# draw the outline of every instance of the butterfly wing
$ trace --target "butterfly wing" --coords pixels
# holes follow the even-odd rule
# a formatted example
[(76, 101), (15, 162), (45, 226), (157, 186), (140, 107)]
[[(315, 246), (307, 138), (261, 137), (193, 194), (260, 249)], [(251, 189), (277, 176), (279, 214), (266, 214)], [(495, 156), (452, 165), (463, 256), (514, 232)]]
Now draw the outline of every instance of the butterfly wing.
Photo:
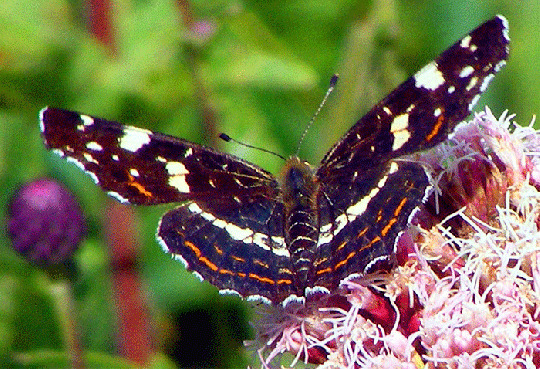
[(425, 191), (429, 184), (424, 170), (417, 164), (392, 160), (411, 153), (430, 148), (443, 141), (459, 122), (466, 118), (496, 72), (503, 66), (508, 55), (508, 32), (506, 18), (497, 16), (474, 30), (398, 87), (360, 119), (325, 156), (317, 173), (321, 186), (319, 199), (321, 230), (318, 261), (316, 265), (317, 285), (334, 286), (350, 274), (363, 273), (378, 261), (386, 258), (392, 253), (397, 235), (407, 225), (410, 215), (422, 201)]
[(240, 159), (181, 139), (74, 112), (53, 108), (44, 108), (41, 113), (41, 128), (46, 146), (77, 165), (92, 177), (103, 190), (123, 203), (147, 205), (175, 202), (188, 202), (164, 215), (160, 223), (158, 238), (164, 249), (184, 261), (187, 267), (222, 290), (229, 290), (245, 296), (256, 295), (273, 301), (278, 300), (278, 290), (288, 294), (290, 262), (284, 241), (282, 221), (283, 210), (278, 183), (271, 174), (258, 167)]

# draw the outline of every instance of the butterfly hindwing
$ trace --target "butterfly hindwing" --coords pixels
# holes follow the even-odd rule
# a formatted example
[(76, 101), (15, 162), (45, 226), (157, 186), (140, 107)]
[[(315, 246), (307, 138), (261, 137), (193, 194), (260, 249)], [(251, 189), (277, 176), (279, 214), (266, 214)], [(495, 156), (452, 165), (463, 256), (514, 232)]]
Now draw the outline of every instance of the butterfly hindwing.
[[(393, 261), (392, 256), (395, 250), (395, 241), (400, 232), (407, 226), (413, 212), (424, 200), (429, 181), (423, 168), (415, 163), (403, 162), (393, 162), (383, 176), (373, 185), (368, 193), (361, 197), (344, 212), (334, 217), (333, 221), (321, 227), (318, 246), (318, 255), (315, 264), (315, 285), (324, 287), (330, 290), (335, 289), (343, 279), (353, 276), (363, 275), (374, 267), (380, 265), (391, 265)], [(320, 208), (323, 213), (333, 208), (329, 202)], [(353, 183), (350, 188), (355, 188)]]
[(166, 252), (173, 254), (191, 270), (195, 271), (201, 279), (207, 280), (222, 291), (233, 292), (247, 297), (251, 296), (268, 302), (282, 301), (291, 294), (299, 296), (304, 292), (298, 289), (294, 277), (290, 254), (285, 244), (283, 236), (272, 235), (268, 232), (257, 232), (252, 228), (243, 228), (231, 219), (219, 219), (193, 203), (181, 206), (165, 214), (160, 222), (157, 237)]

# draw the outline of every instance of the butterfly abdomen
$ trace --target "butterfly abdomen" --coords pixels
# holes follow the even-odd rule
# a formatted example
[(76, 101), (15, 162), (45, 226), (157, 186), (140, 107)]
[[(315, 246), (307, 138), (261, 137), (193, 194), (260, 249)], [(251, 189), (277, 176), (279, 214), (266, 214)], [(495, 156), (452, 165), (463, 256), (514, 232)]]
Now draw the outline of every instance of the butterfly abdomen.
[(316, 198), (318, 188), (318, 184), (315, 179), (312, 168), (305, 162), (300, 161), (297, 157), (293, 157), (287, 161), (284, 170), (282, 180), (283, 201), (285, 210), (284, 214), (285, 220), (285, 241), (291, 256), (293, 267), (296, 273), (296, 281), (299, 286), (306, 286), (306, 283), (311, 276), (319, 232), (318, 221), (318, 212)]

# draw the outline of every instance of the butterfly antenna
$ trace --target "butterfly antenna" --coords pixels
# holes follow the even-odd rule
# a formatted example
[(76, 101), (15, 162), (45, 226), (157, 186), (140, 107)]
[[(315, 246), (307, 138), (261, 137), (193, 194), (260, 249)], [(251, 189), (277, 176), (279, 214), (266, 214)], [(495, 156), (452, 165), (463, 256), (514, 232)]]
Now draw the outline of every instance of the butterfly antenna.
[(232, 138), (226, 134), (225, 133), (221, 133), (218, 137), (226, 142), (234, 142), (242, 146), (254, 149), (274, 155), (284, 160), (287, 160), (283, 156), (279, 154), (269, 150), (263, 148), (250, 145), (239, 141)]
[(333, 91), (337, 83), (339, 78), (339, 74), (335, 74), (331, 77), (329, 87), (323, 99), (318, 108), (311, 119), (303, 133), (299, 141), (298, 148), (297, 146), (296, 156), (298, 156), (300, 148), (308, 131), (312, 125), (322, 109), (330, 95)]

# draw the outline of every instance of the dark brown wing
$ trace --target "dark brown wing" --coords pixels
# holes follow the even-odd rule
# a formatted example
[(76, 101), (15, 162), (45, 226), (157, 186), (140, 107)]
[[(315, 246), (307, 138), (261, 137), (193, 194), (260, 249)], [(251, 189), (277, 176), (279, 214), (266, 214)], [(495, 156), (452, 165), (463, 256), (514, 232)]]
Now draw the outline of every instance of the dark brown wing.
[(240, 159), (181, 139), (102, 119), (54, 108), (45, 108), (41, 113), (41, 127), (45, 144), (89, 174), (104, 191), (124, 203), (147, 205), (176, 202), (188, 202), (165, 214), (160, 223), (157, 237), (164, 249), (185, 263), (187, 267), (222, 290), (279, 302), (293, 292), (300, 296), (301, 292), (291, 290), (290, 260), (283, 236), (283, 206), (277, 181), (271, 174), (256, 166)]
[(321, 238), (319, 244), (319, 260), (316, 264), (317, 284), (334, 288), (340, 280), (352, 274), (362, 274), (372, 265), (392, 254), (396, 237), (407, 225), (410, 215), (422, 201), (429, 183), (423, 169), (418, 164), (391, 161), (402, 156), (430, 148), (445, 140), (459, 122), (466, 118), (496, 72), (503, 66), (508, 55), (508, 28), (506, 19), (500, 15), (483, 24), (446, 50), (440, 56), (398, 87), (359, 120), (325, 156), (316, 174), (322, 187), (319, 199), (321, 226)]

